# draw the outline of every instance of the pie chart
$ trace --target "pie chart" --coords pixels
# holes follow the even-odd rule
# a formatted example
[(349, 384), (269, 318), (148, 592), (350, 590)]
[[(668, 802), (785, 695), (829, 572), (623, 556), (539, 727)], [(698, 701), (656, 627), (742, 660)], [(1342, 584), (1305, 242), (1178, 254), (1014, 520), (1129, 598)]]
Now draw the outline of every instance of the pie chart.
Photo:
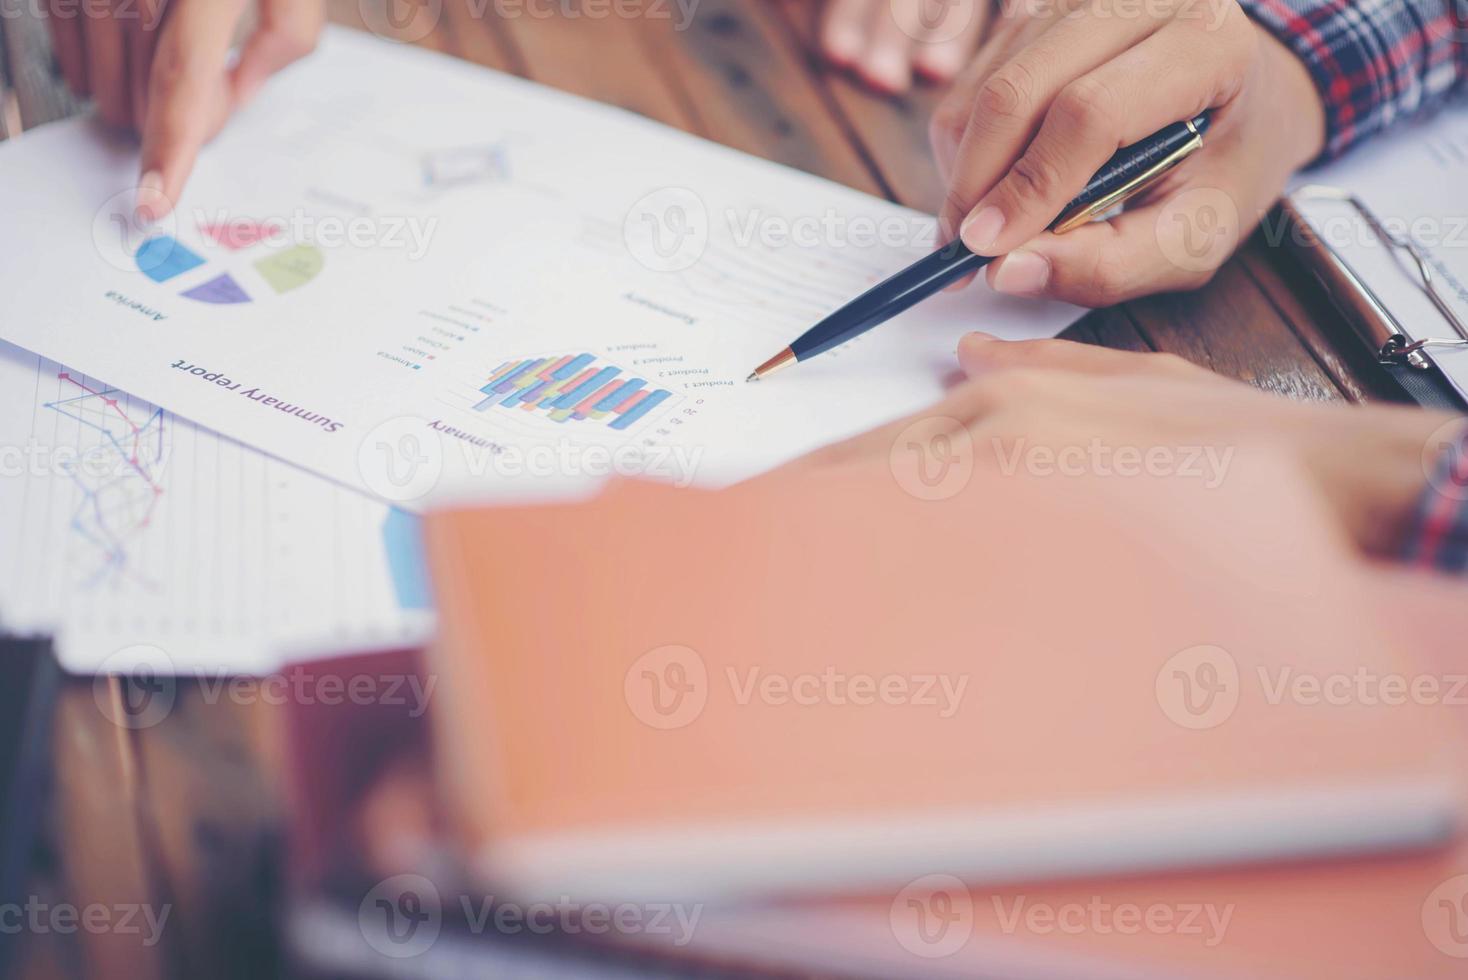
[(311, 245), (279, 241), (279, 229), (270, 223), (233, 221), (228, 223), (199, 225), (198, 232), (208, 245), (190, 247), (171, 234), (158, 234), (144, 241), (134, 256), (138, 269), (155, 282), (176, 287), (180, 295), (190, 300), (219, 305), (248, 303), (263, 297), (291, 292), (311, 282), (320, 272), (324, 264), (323, 252)]

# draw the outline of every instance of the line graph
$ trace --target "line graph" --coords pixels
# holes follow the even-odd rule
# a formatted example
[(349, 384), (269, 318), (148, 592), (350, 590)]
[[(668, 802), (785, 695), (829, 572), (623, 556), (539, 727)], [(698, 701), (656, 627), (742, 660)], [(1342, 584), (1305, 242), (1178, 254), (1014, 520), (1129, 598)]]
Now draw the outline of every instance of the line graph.
[(123, 640), (163, 648), (178, 669), (272, 669), (283, 653), (369, 649), (421, 639), (433, 619), (417, 546), (418, 523), (379, 502), (311, 475), (219, 435), (77, 370), (0, 342), (0, 555), (26, 555), (26, 560), (0, 564), (0, 607), (9, 629), (53, 635), (62, 662), (76, 670), (123, 669), (113, 658)]
[(130, 416), (116, 389), (95, 388), (64, 370), (55, 375), (59, 384), (79, 393), (43, 403), (42, 407), (72, 420), (93, 434), (96, 441), (83, 451), (57, 460), (57, 466), (73, 483), (79, 496), (69, 522), (72, 532), (95, 552), (78, 587), (91, 589), (125, 578), (145, 587), (157, 587), (130, 562), (129, 544), (149, 527), (164, 492), (162, 481), (166, 464), (168, 432), (163, 410), (147, 405), (141, 421)]

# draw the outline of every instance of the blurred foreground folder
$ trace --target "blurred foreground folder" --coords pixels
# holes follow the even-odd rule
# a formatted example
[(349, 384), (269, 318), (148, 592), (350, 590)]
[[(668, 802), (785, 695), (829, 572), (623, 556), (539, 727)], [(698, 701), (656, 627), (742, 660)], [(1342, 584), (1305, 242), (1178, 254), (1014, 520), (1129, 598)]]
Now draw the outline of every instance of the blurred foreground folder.
[(979, 885), (1430, 848), (1451, 838), (1461, 799), (1454, 743), (1440, 702), (1358, 695), (1332, 678), (1411, 677), (1422, 669), (1394, 642), (1357, 559), (1318, 517), (1325, 509), (1280, 461), (1239, 451), (1219, 486), (1188, 479), (1002, 475), (980, 462), (961, 489), (942, 500), (921, 499), (884, 461), (778, 474), (717, 493), (624, 483), (583, 504), (443, 512), (429, 519), (428, 544), (443, 624), (432, 667), (442, 678), (436, 737), (449, 809), (478, 875), (525, 899), (712, 901), (891, 890), (928, 874)]
[[(696, 949), (706, 957), (752, 949), (787, 969), (813, 969), (829, 975), (1042, 978), (1129, 978), (1156, 977), (1355, 980), (1460, 978), (1468, 973), (1468, 839), (1461, 835), (1448, 847), (1390, 857), (1361, 856), (1326, 862), (1294, 862), (1192, 872), (980, 887), (932, 875), (877, 894), (834, 901), (710, 910), (701, 921)], [(1453, 722), (1459, 744), (1468, 739), (1468, 713), (1464, 713), (1468, 655), (1459, 638), (1468, 633), (1468, 608), (1461, 584), (1388, 570), (1366, 570), (1375, 609), (1391, 609), (1400, 646), (1423, 652), (1409, 675)]]

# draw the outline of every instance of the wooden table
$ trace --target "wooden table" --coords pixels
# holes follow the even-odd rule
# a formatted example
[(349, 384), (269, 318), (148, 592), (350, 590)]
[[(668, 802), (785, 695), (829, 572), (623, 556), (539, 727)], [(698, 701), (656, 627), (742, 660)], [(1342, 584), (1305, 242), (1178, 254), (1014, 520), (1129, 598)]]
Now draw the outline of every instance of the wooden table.
[[(127, 695), (122, 681), (75, 681), (66, 688), (56, 726), (54, 820), (32, 891), (41, 901), (109, 905), (144, 902), (171, 910), (161, 943), (147, 948), (136, 935), (47, 932), (29, 937), (25, 976), (266, 976), (275, 973), (269, 906), (279, 876), (280, 794), (279, 708), (208, 696), (195, 682), (180, 682), (176, 707), (162, 724), (133, 732), (112, 725), (98, 705)], [(690, 24), (680, 31), (676, 5), (643, 0), (642, 16), (617, 18), (601, 0), (530, 0), (497, 6), (520, 16), (496, 16), (494, 2), (444, 0), (438, 21), (411, 21), (404, 27), (430, 48), (626, 108), (747, 152), (782, 162), (927, 211), (936, 210), (940, 193), (927, 147), (926, 122), (939, 93), (928, 88), (909, 98), (881, 98), (818, 65), (808, 52), (814, 12), (811, 0), (701, 0)], [(1341, 330), (1323, 296), (1305, 287), (1289, 258), (1256, 237), (1201, 291), (1133, 302), (1088, 315), (1068, 335), (1117, 348), (1173, 352), (1223, 374), (1299, 399), (1364, 401), (1385, 396), (1351, 343), (1336, 341)], [(10, 77), (11, 96), (0, 101), (0, 129), (39, 125), (78, 109), (54, 81), (44, 26), (26, 13), (33, 5), (0, 0), (0, 78)], [(409, 0), (334, 0), (331, 19), (359, 28), (387, 2), (409, 10)], [(425, 17), (437, 4), (420, 1), (415, 8)]]

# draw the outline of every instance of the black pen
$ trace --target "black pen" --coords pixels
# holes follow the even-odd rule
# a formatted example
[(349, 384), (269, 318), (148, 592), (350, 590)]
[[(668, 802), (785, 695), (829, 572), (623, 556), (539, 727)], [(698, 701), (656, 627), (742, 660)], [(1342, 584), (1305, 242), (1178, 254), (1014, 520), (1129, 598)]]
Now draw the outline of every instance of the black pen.
[[(746, 380), (756, 381), (796, 362), (810, 359), (871, 329), (992, 261), (992, 257), (976, 255), (960, 239), (956, 239), (873, 287), (814, 325), (788, 346), (755, 369)], [(1066, 232), (1103, 214), (1150, 185), (1200, 147), (1211, 118), (1206, 111), (1191, 119), (1169, 125), (1141, 141), (1119, 149), (1050, 225), (1051, 231)]]

